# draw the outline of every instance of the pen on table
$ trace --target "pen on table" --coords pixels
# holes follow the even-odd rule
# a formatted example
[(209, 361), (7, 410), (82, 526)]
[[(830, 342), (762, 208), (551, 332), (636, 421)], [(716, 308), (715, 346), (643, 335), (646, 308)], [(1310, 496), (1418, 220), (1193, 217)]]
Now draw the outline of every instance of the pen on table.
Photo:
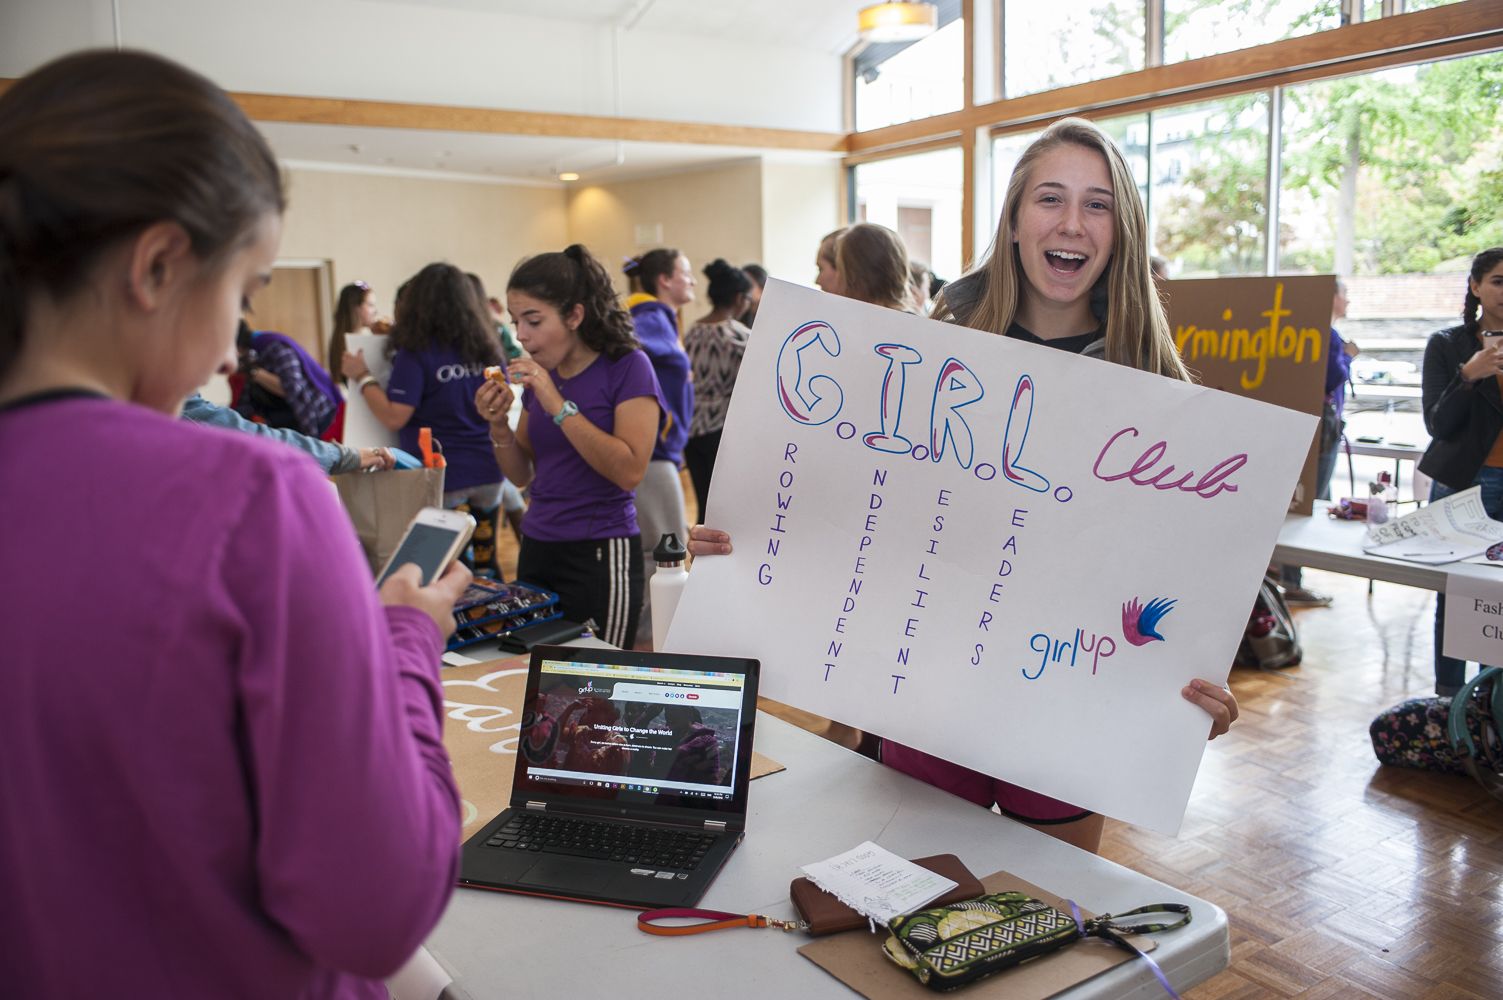
[(1401, 555), (1407, 556), (1428, 555), (1450, 554), (1454, 554), (1454, 550), (1439, 550), (1437, 551), (1422, 551), (1401, 553)]

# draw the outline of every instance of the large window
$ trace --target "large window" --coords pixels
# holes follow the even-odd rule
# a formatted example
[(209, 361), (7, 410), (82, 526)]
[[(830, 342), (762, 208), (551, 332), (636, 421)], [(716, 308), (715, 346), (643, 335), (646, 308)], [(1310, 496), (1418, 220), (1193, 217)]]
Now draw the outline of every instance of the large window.
[(856, 129), (863, 131), (957, 110), (963, 107), (964, 28), (962, 20), (956, 18), (928, 37), (905, 47), (896, 45), (877, 46), (856, 59), (855, 106)]
[(928, 264), (934, 273), (949, 280), (960, 275), (961, 243), (962, 155), (960, 149), (944, 149), (857, 165), (853, 172), (857, 219), (887, 226), (903, 237), (911, 258)]
[(1164, 63), (1173, 63), (1263, 44), (1340, 26), (1341, 0), (1164, 0)]
[[(1423, 313), (1424, 322), (1457, 312), (1454, 290), (1431, 296), (1430, 285), (1454, 284), (1470, 256), (1483, 247), (1503, 244), (1503, 53), (1489, 53), (1206, 100), (1185, 94), (1186, 103), (1114, 118), (1082, 110), (1122, 147), (1149, 213), (1149, 250), (1168, 259), (1172, 277), (1334, 272), (1353, 283), (1353, 316), (1365, 308)], [(1008, 0), (1001, 4), (1000, 81), (1006, 99), (1340, 27), (1342, 0), (1093, 0), (1077, 8)], [(866, 216), (893, 225), (918, 247), (928, 238), (937, 262), (944, 254), (941, 222), (927, 223), (921, 209), (882, 208), (887, 185), (868, 164), (857, 189)], [(977, 182), (977, 204), (1000, 208), (1016, 162), (1039, 129), (996, 135)], [(1364, 0), (1351, 16), (1366, 21), (1440, 5), (1449, 0)], [(976, 219), (976, 250), (985, 249), (995, 229), (995, 220)], [(945, 187), (960, 188), (959, 154), (948, 154)], [(916, 191), (928, 181), (916, 172), (901, 182)], [(903, 157), (888, 164), (923, 163), (923, 157)], [(1392, 295), (1378, 279), (1392, 275)], [(1024, 113), (1038, 113), (1032, 100)]]
[(1279, 270), (1327, 272), (1350, 275), (1432, 272), (1503, 240), (1503, 54), (1489, 54), (1287, 88), (1284, 92), (1279, 244)]
[(1155, 112), (1151, 115), (1150, 247), (1169, 261), (1175, 277), (1262, 274), (1266, 270), (1268, 94), (1258, 93)]
[(1097, 0), (1088, 6), (1015, 2), (1005, 4), (1003, 16), (1004, 66), (1004, 96), (1014, 97), (1131, 72), (1144, 68), (1146, 9), (1142, 0)]

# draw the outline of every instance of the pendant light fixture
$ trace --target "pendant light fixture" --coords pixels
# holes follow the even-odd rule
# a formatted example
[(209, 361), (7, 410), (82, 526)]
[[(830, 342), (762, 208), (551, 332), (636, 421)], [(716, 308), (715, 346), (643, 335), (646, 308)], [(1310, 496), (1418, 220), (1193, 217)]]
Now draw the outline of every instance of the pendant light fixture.
[(891, 0), (862, 8), (858, 16), (859, 32), (862, 39), (871, 43), (912, 42), (927, 36), (937, 30), (938, 12), (935, 4), (918, 0)]

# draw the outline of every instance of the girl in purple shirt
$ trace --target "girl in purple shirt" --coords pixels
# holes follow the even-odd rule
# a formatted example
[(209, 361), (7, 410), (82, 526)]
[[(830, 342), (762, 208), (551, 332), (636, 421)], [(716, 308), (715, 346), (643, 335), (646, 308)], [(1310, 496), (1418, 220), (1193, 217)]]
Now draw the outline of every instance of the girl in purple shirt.
[[(602, 640), (627, 649), (634, 645), (643, 593), (643, 561), (633, 493), (645, 474), (666, 409), (651, 363), (633, 336), (631, 319), (619, 303), (606, 270), (577, 243), (560, 253), (544, 253), (521, 262), (508, 280), (507, 301), (520, 341), (531, 357), (511, 361), (505, 382), (487, 380), (474, 397), (477, 410), (489, 423), (491, 441), (504, 474), (520, 486), (532, 485), (531, 503), (524, 519), (517, 577), (557, 592), (564, 615), (578, 622), (593, 622)], [(515, 433), (507, 422), (515, 384), (523, 390), (523, 410)]]
[[(9, 532), (0, 548), (0, 763), (0, 963), (7, 997), (387, 997), (381, 980), (406, 962), (442, 913), (457, 872), (461, 805), (443, 746), (438, 659), (468, 572), (457, 566), (428, 588), (409, 565), (375, 591), (350, 524), (315, 467), (283, 445), (174, 419), (185, 397), (215, 372), (230, 373), (240, 308), (272, 276), (284, 204), (278, 165), (265, 141), (228, 96), (199, 75), (145, 52), (94, 51), (68, 56), (31, 73), (0, 96), (0, 453), (15, 470), (2, 491)], [(88, 626), (78, 628), (80, 565), (109, 566), (108, 598), (88, 601)]]
[(342, 373), (353, 382), (379, 422), (398, 433), (400, 448), (412, 454), (419, 453), (419, 429), (430, 426), (446, 458), (444, 506), (472, 512), (477, 522), (474, 544), (474, 565), (478, 573), (492, 576), (496, 572), (494, 539), (503, 478), (490, 445), (486, 421), (477, 414), (471, 402), (489, 366), (503, 364), (500, 342), (465, 273), (446, 263), (429, 264), (403, 286), (387, 346), (393, 351), (391, 373), (385, 389), (370, 373), (362, 354), (345, 352)]

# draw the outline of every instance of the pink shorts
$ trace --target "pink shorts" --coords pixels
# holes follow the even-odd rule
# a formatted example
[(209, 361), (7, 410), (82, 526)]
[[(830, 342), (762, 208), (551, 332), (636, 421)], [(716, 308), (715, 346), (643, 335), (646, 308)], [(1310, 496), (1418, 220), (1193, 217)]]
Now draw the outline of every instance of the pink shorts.
[(884, 764), (934, 786), (988, 808), (994, 804), (1007, 816), (1032, 824), (1051, 825), (1076, 821), (1092, 816), (1091, 812), (933, 756), (890, 740), (882, 740), (881, 759)]

